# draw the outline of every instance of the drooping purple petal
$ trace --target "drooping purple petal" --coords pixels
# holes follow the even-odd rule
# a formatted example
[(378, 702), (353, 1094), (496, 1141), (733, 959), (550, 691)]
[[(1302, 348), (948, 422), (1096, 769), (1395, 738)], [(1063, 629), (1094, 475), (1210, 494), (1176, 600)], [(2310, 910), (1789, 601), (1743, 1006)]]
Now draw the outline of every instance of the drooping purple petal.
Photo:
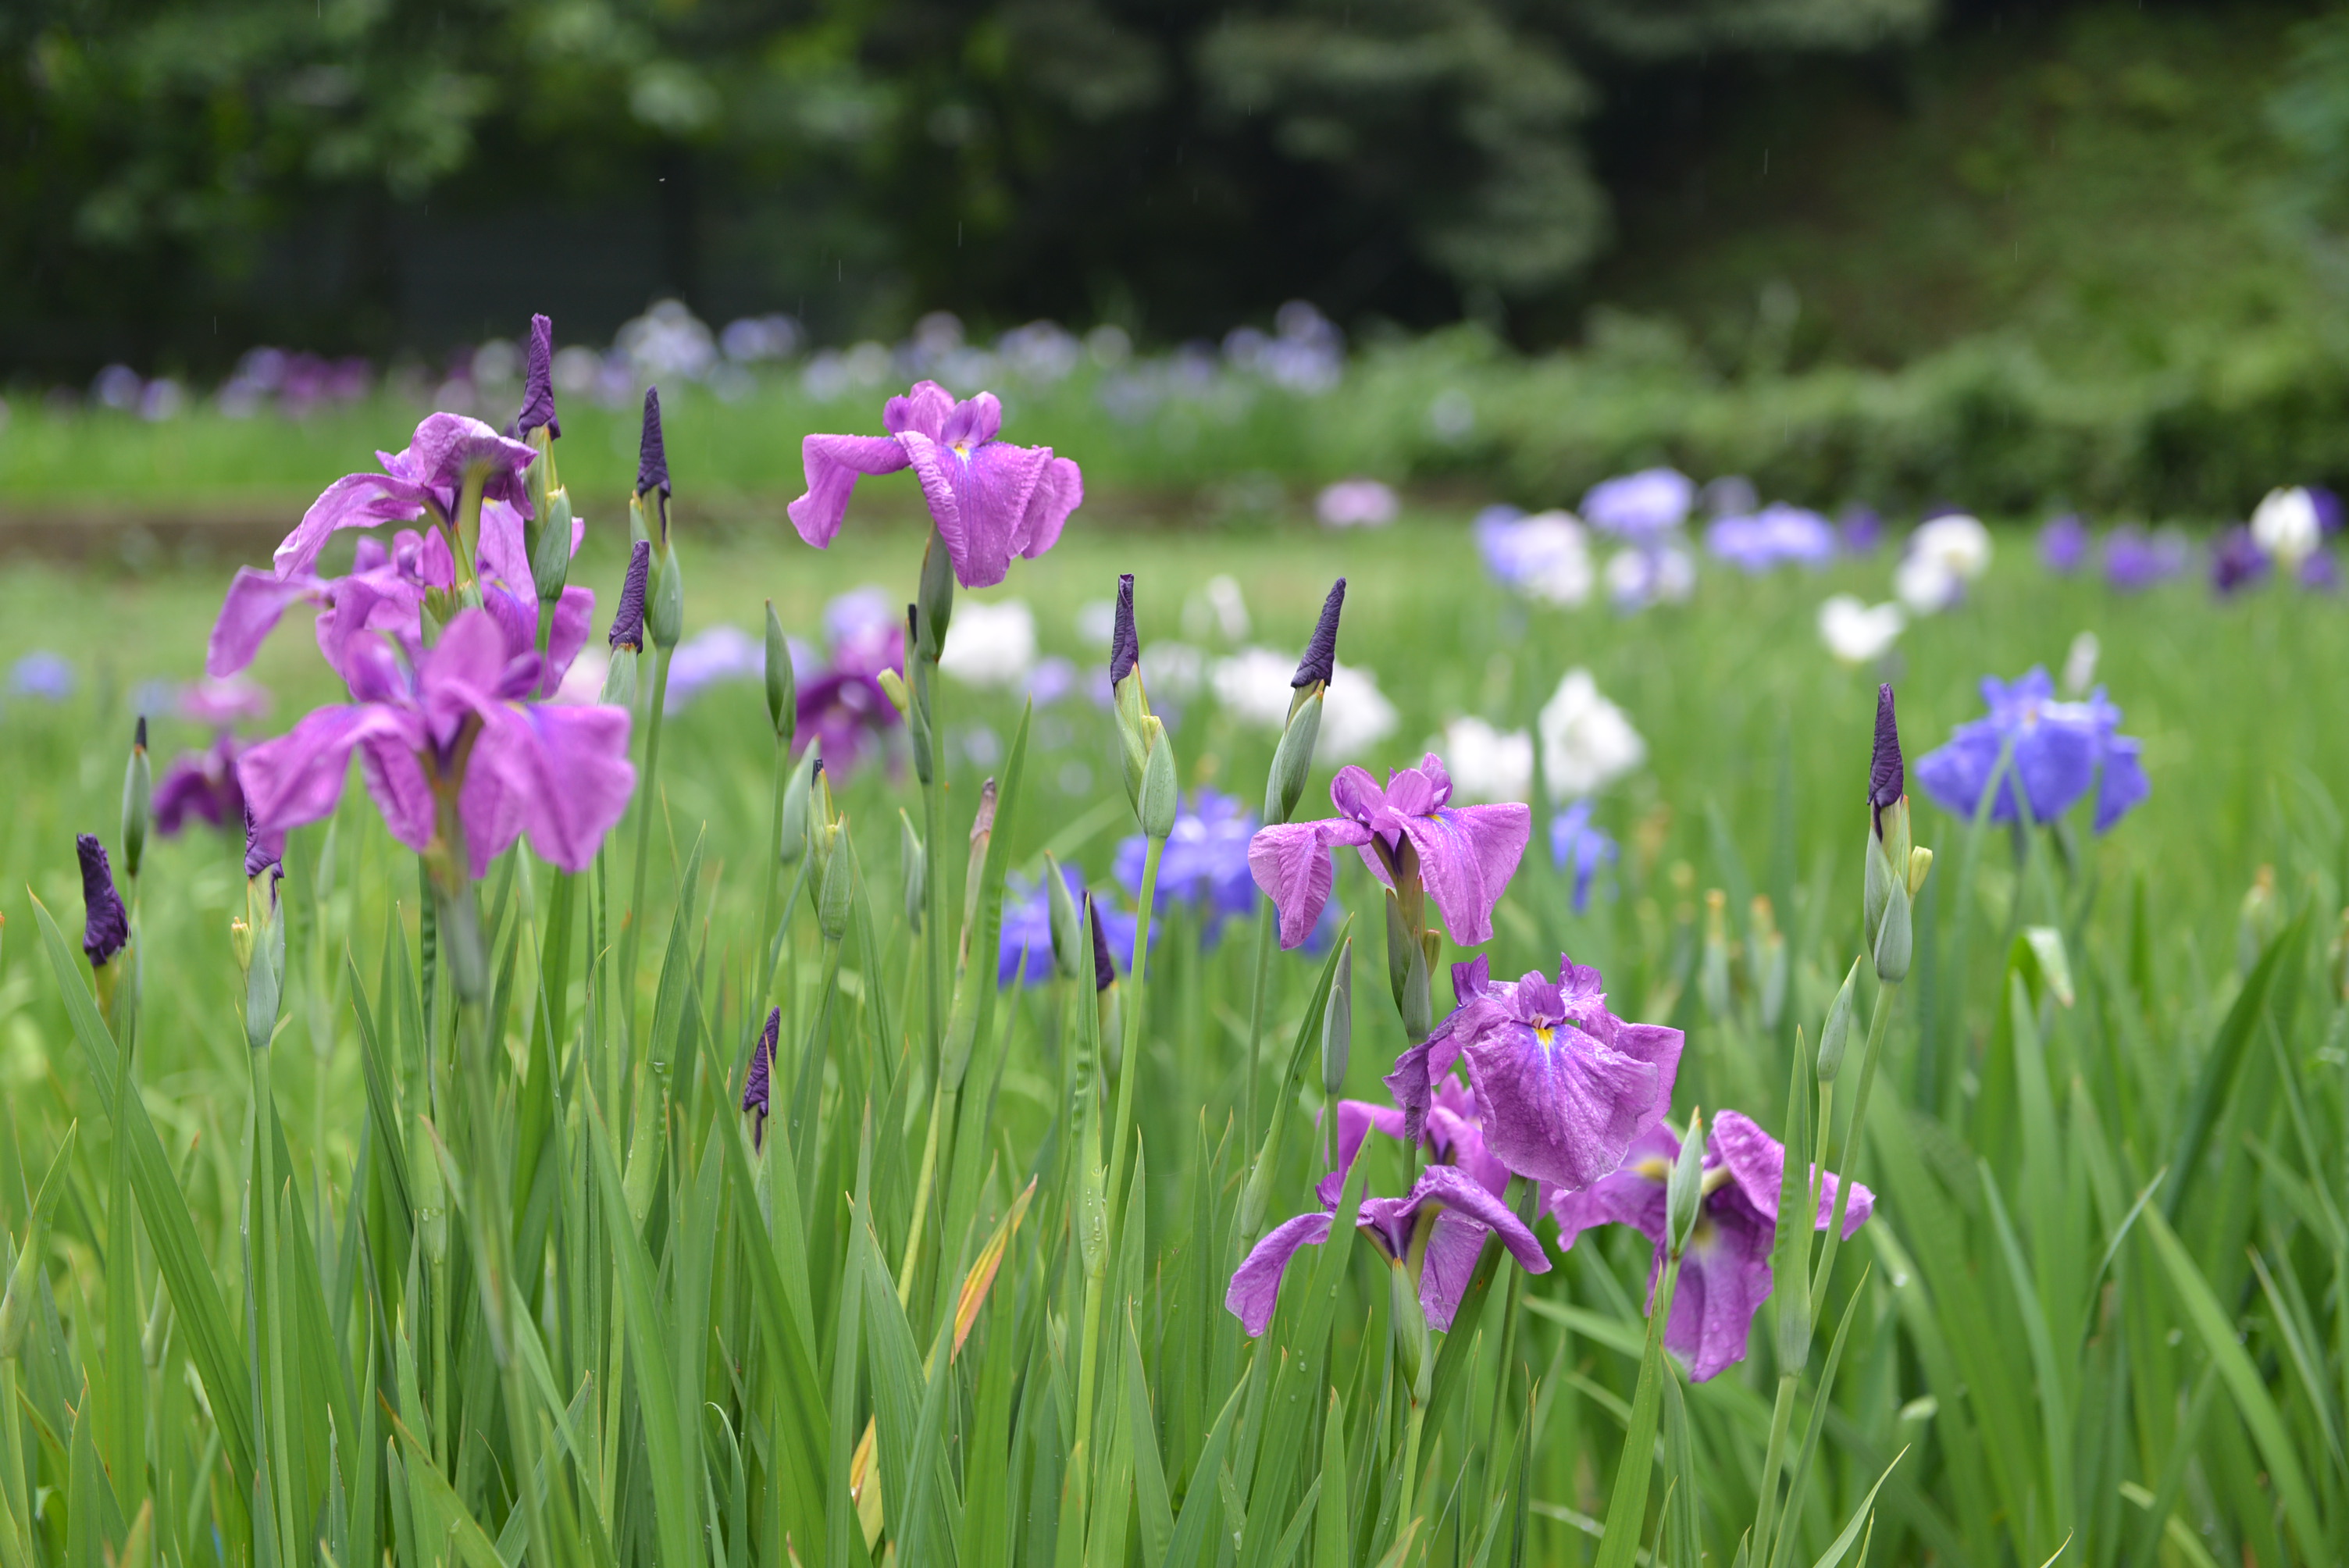
[(1226, 1308), (1239, 1318), (1249, 1337), (1260, 1336), (1274, 1315), (1281, 1277), (1299, 1247), (1326, 1242), (1334, 1218), (1327, 1212), (1299, 1215), (1276, 1227), (1257, 1243), (1232, 1276), (1226, 1297)]
[(1369, 842), (1369, 832), (1351, 822), (1327, 820), (1309, 823), (1277, 825), (1260, 830), (1249, 842), (1248, 863), (1253, 879), (1278, 910), (1279, 944), (1284, 949), (1299, 947), (1311, 934), (1335, 882), (1330, 851), (1337, 845), (1361, 845)]
[(524, 443), (506, 438), (481, 420), (452, 413), (438, 412), (429, 415), (417, 428), (406, 454), (403, 476), (435, 490), (441, 505), (451, 505), (469, 471), (478, 469), (483, 472), (483, 499), (527, 510), (528, 501), (521, 476), (535, 459), (535, 451)]
[(1550, 1190), (1545, 1205), (1558, 1222), (1560, 1250), (1569, 1250), (1582, 1231), (1607, 1223), (1620, 1223), (1633, 1228), (1654, 1243), (1663, 1240), (1667, 1220), (1666, 1178), (1680, 1149), (1680, 1140), (1661, 1122), (1632, 1140), (1619, 1167), (1581, 1190)]
[(1709, 1203), (1699, 1220), (1683, 1257), (1665, 1334), (1665, 1346), (1687, 1362), (1692, 1381), (1705, 1381), (1745, 1357), (1754, 1315), (1773, 1288), (1769, 1257), (1773, 1227), (1759, 1224), (1742, 1213), (1724, 1215)]
[(910, 465), (905, 447), (894, 436), (874, 437), (811, 434), (802, 439), (802, 459), (807, 491), (789, 505), (787, 512), (802, 541), (820, 549), (828, 546), (840, 529), (857, 477), (893, 473)]
[(1048, 448), (1022, 448), (998, 440), (974, 446), (936, 443), (916, 432), (900, 438), (917, 476), (935, 522), (947, 548), (957, 583), (967, 589), (999, 584), (1007, 575), (1010, 560), (1020, 549), (1030, 503), (1053, 453)]
[[(477, 743), (468, 777), (469, 787), (474, 771), (493, 772), (519, 805), (522, 829), (539, 857), (571, 873), (586, 869), (606, 833), (625, 811), (636, 778), (627, 752), (631, 715), (617, 706), (504, 705), (494, 710)], [(484, 858), (474, 874), (487, 870)]]
[(205, 672), (217, 679), (232, 676), (246, 668), (289, 607), (305, 599), (316, 601), (323, 593), (324, 583), (305, 572), (285, 576), (241, 566), (233, 577), (208, 641)]
[(1426, 816), (1404, 816), (1402, 827), (1418, 850), (1423, 884), (1437, 906), (1452, 941), (1465, 947), (1492, 940), (1492, 912), (1510, 882), (1531, 836), (1531, 811), (1523, 802), (1440, 809)]
[(2141, 743), (2134, 738), (2115, 736), (2106, 742), (2093, 826), (2095, 832), (2103, 833), (2149, 796), (2150, 786), (2143, 769), (2140, 756)]
[(285, 577), (309, 574), (331, 534), (345, 529), (372, 527), (387, 522), (413, 521), (423, 515), (432, 496), (429, 487), (421, 481), (388, 475), (361, 473), (339, 478), (313, 502), (297, 526), (276, 548), (273, 559), (275, 575)]
[(587, 641), (594, 619), (595, 599), (594, 590), (579, 585), (566, 585), (558, 598), (551, 622), (540, 696), (552, 696)]
[[(321, 707), (304, 717), (288, 733), (249, 748), (238, 760), (238, 778), (254, 820), (264, 830), (281, 831), (330, 816), (340, 799), (353, 749), (373, 743), (410, 758), (424, 741), (420, 717), (373, 703)], [(422, 837), (402, 837), (402, 841), (420, 850), (430, 838), (429, 794), (426, 795)]]
[[(1775, 1227), (1785, 1157), (1784, 1146), (1742, 1112), (1723, 1109), (1714, 1118), (1708, 1141), (1708, 1153), (1730, 1171), (1733, 1183), (1707, 1196), (1708, 1209), (1720, 1211), (1739, 1201)], [(1842, 1233), (1847, 1241), (1872, 1213), (1875, 1195), (1864, 1183), (1854, 1183)], [(1841, 1178), (1828, 1171), (1822, 1181), (1816, 1228), (1824, 1229), (1830, 1225)]]
[(883, 418), (884, 428), (892, 437), (911, 433), (922, 435), (935, 441), (945, 439), (947, 421), (957, 408), (954, 396), (934, 381), (926, 380), (916, 383), (906, 395), (891, 397), (885, 405)]
[(1541, 1028), (1509, 1018), (1481, 1030), (1464, 1043), (1487, 1145), (1513, 1171), (1569, 1191), (1588, 1185), (1616, 1169), (1630, 1143), (1660, 1113), (1658, 1065), (1610, 1048), (1568, 1023)]

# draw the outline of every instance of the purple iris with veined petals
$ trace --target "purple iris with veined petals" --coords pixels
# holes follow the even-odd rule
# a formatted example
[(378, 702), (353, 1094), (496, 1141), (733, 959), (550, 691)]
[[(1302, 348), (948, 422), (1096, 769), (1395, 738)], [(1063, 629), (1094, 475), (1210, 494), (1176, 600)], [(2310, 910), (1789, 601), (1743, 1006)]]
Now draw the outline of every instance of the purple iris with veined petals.
[[(1746, 1117), (1732, 1109), (1719, 1115), (1707, 1138), (1702, 1205), (1682, 1264), (1665, 1330), (1665, 1345), (1689, 1364), (1691, 1379), (1702, 1382), (1745, 1357), (1754, 1317), (1774, 1286), (1770, 1264), (1785, 1157), (1784, 1147)], [(1560, 1225), (1560, 1247), (1568, 1249), (1582, 1231), (1608, 1222), (1630, 1225), (1655, 1243), (1650, 1294), (1666, 1259), (1667, 1180), (1682, 1141), (1661, 1124), (1637, 1141), (1619, 1169), (1579, 1192), (1557, 1194), (1547, 1204)], [(1875, 1195), (1863, 1184), (1854, 1182), (1842, 1232), (1847, 1240), (1871, 1214)], [(1840, 1180), (1830, 1172), (1823, 1179), (1816, 1228), (1831, 1225)]]
[[(1409, 1266), (1414, 1234), (1424, 1212), (1436, 1211), (1420, 1264), (1418, 1295), (1431, 1327), (1448, 1331), (1472, 1275), (1487, 1233), (1497, 1233), (1511, 1253), (1528, 1273), (1546, 1273), (1551, 1263), (1537, 1240), (1503, 1201), (1508, 1171), (1486, 1155), (1475, 1123), (1448, 1105), (1430, 1119), (1428, 1132), (1452, 1161), (1430, 1165), (1405, 1198), (1368, 1198), (1360, 1206), (1356, 1224), (1393, 1264)], [(1325, 1176), (1316, 1189), (1322, 1209), (1291, 1218), (1263, 1236), (1232, 1276), (1225, 1303), (1251, 1337), (1261, 1335), (1273, 1315), (1282, 1274), (1300, 1247), (1326, 1242), (1344, 1184), (1369, 1127), (1398, 1132), (1388, 1109), (1347, 1100), (1340, 1105), (1340, 1169)]]
[(1492, 939), (1491, 913), (1515, 872), (1531, 835), (1531, 810), (1522, 802), (1452, 807), (1450, 777), (1440, 758), (1430, 752), (1418, 767), (1392, 771), (1383, 789), (1360, 766), (1341, 768), (1331, 785), (1338, 818), (1264, 828), (1251, 841), (1247, 858), (1254, 880), (1278, 909), (1280, 945), (1294, 949), (1310, 934), (1335, 882), (1330, 851), (1340, 846), (1356, 848), (1381, 884), (1394, 886), (1390, 864), (1410, 848), (1423, 886), (1435, 903), (1452, 940), (1466, 947)]
[(354, 702), (314, 710), (287, 734), (252, 748), (238, 768), (254, 820), (264, 831), (276, 832), (330, 815), (340, 799), (351, 753), (358, 752), (367, 786), (397, 841), (420, 852), (432, 847), (438, 830), (435, 784), (455, 784), (471, 872), (475, 877), (525, 832), (539, 855), (569, 872), (584, 870), (626, 804), (636, 777), (627, 758), (629, 714), (620, 707), (546, 705), (525, 701), (541, 685), (542, 662), (533, 651), (514, 652), (497, 619), (485, 610), (460, 613), (419, 660), (409, 661), (383, 638), (356, 641), (344, 673)]
[(2056, 701), (2054, 681), (2044, 667), (2036, 666), (2012, 684), (1985, 676), (1981, 687), (1990, 715), (1959, 727), (1947, 744), (1918, 759), (1913, 769), (1919, 785), (1940, 808), (1966, 818), (1975, 813), (2004, 749), (2012, 746), (2013, 768), (2000, 781), (1989, 820), (2013, 821), (2019, 815), (2016, 782), (2033, 821), (2051, 821), (2095, 789), (2094, 831), (2104, 833), (2150, 794), (2137, 738), (2117, 734), (2121, 713), (2097, 686), (2084, 702)]
[(802, 540), (819, 548), (827, 547), (840, 529), (856, 478), (914, 468), (959, 583), (968, 589), (1002, 583), (1012, 557), (1040, 557), (1055, 544), (1068, 517), (1083, 500), (1079, 465), (1044, 447), (1024, 448), (1000, 440), (1001, 404), (990, 392), (959, 402), (935, 382), (922, 381), (903, 397), (891, 397), (884, 409), (885, 437), (809, 434), (802, 448), (808, 491), (787, 509)]
[(1668, 1108), (1684, 1041), (1682, 1030), (1619, 1020), (1607, 1007), (1599, 972), (1562, 956), (1556, 980), (1538, 971), (1471, 996), (1431, 1041), (1425, 1067), (1432, 1083), (1444, 1079), (1454, 1051), (1465, 1059), (1487, 1145), (1513, 1171), (1570, 1191), (1587, 1186), (1618, 1167), (1632, 1142), (1656, 1126)]

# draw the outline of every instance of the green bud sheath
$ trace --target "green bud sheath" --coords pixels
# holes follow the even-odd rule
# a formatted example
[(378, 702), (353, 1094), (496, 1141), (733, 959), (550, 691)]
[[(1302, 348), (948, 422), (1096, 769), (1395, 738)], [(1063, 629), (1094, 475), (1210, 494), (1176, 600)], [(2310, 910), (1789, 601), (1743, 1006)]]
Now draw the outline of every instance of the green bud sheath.
[(794, 744), (796, 728), (796, 694), (794, 672), (786, 638), (772, 601), (766, 602), (764, 663), (765, 694), (771, 722), (778, 739), (787, 750)]
[(1322, 1035), (1322, 1082), (1326, 1095), (1334, 1100), (1342, 1089), (1349, 1068), (1353, 1024), (1351, 993), (1351, 936), (1348, 937), (1340, 949), (1325, 1012)]
[(147, 723), (143, 715), (138, 720), (134, 742), (126, 770), (123, 793), (121, 837), (125, 874), (134, 880), (140, 873), (145, 841), (151, 823), (152, 770), (147, 746)]
[(1847, 1047), (1856, 1008), (1857, 980), (1862, 960), (1855, 958), (1831, 1006), (1820, 1036), (1816, 1071), (1817, 1079), (1821, 1084), (1832, 1083), (1837, 1076)]
[(1165, 734), (1163, 725), (1153, 717), (1147, 719), (1150, 745), (1144, 761), (1136, 812), (1143, 833), (1152, 840), (1164, 841), (1172, 833), (1176, 813), (1177, 791), (1172, 741)]
[(654, 645), (664, 650), (673, 649), (682, 635), (683, 595), (681, 571), (674, 549), (665, 541), (656, 546), (652, 590), (647, 601), (647, 631)]
[(1668, 1233), (1671, 1255), (1678, 1257), (1684, 1250), (1702, 1203), (1705, 1132), (1701, 1113), (1693, 1110), (1668, 1184)]

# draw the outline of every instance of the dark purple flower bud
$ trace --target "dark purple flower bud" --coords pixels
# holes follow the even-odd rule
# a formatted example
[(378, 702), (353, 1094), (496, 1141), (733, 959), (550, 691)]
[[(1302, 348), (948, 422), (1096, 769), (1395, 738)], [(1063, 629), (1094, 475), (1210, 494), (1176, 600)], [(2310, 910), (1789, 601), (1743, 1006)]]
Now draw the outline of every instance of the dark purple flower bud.
[(1341, 577), (1335, 582), (1325, 601), (1319, 622), (1292, 680), (1292, 688), (1301, 688), (1319, 683), (1326, 686), (1333, 677), (1335, 648), (1347, 580)]
[(552, 437), (560, 438), (562, 432), (555, 408), (552, 381), (552, 330), (550, 318), (542, 313), (533, 315), (524, 397), (515, 426), (521, 438), (526, 439), (533, 429), (545, 427)]
[(134, 740), (134, 748), (137, 751), (145, 752), (149, 747), (148, 717), (144, 713), (139, 715), (136, 720)]
[(259, 877), (273, 869), (282, 870), (284, 832), (264, 832), (255, 820), (249, 799), (243, 801), (243, 819), (245, 833), (244, 873), (249, 881)]
[(1097, 993), (1106, 991), (1117, 980), (1117, 971), (1112, 956), (1100, 913), (1092, 897), (1088, 895), (1086, 901), (1087, 920), (1091, 930)]
[(780, 1031), (780, 1008), (771, 1009), (753, 1051), (740, 1103), (741, 1112), (757, 1116), (753, 1130), (754, 1150), (762, 1147), (764, 1123), (771, 1112), (771, 1071)]
[(86, 907), (84, 951), (94, 968), (102, 966), (123, 949), (129, 939), (127, 913), (116, 889), (106, 851), (96, 835), (80, 834), (77, 841)]
[(648, 541), (636, 541), (633, 548), (619, 602), (607, 639), (610, 647), (641, 652), (644, 643), (644, 624), (651, 546)]
[(657, 387), (647, 388), (644, 403), (638, 470), (636, 482), (636, 491), (640, 497), (657, 490), (665, 498), (672, 492), (666, 458)]
[(1893, 688), (1889, 683), (1880, 684), (1875, 729), (1868, 799), (1873, 810), (1878, 835), (1882, 836), (1881, 812), (1902, 799), (1905, 786), (1905, 769), (1898, 736)]
[(1135, 667), (1139, 657), (1139, 644), (1133, 612), (1133, 575), (1126, 573), (1120, 577), (1110, 661), (1110, 676), (1112, 687), (1122, 683)]

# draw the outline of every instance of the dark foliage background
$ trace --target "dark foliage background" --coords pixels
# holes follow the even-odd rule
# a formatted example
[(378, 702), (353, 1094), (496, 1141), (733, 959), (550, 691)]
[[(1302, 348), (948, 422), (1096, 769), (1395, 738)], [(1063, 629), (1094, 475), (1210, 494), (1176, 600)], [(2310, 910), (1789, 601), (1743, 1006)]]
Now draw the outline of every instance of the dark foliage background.
[[(1721, 224), (1835, 225), (1764, 180), (1771, 139), (1832, 160), (1944, 110), (1951, 59), (1990, 80), (2019, 79), (2055, 37), (2052, 17), (2092, 9), (1857, 0), (13, 0), (0, 24), (0, 376), (79, 377), (109, 358), (207, 374), (259, 340), (336, 351), (436, 353), (551, 307), (571, 334), (595, 339), (666, 292), (713, 320), (750, 310), (793, 310), (823, 339), (899, 332), (922, 309), (952, 308), (983, 329), (1036, 317), (1115, 322), (1152, 342), (1218, 332), (1302, 296), (1351, 327), (1481, 320), (1526, 347), (1581, 339), (1594, 301), (1630, 297), (1720, 335)], [(2338, 218), (2349, 173), (2349, 27), (2325, 10), (2171, 5), (2154, 14), (2256, 40), (2263, 134), (2298, 160), (2293, 212), (2312, 228)], [(1885, 253), (1864, 291), (1778, 246), (1727, 285), (1730, 335), (1751, 333), (1755, 276), (1795, 275), (1806, 284), (1811, 348), (1887, 361), (1920, 347), (1880, 322), (1834, 326), (1818, 291), (1895, 298), (1915, 271)], [(1967, 294), (1928, 280), (1926, 315)]]

